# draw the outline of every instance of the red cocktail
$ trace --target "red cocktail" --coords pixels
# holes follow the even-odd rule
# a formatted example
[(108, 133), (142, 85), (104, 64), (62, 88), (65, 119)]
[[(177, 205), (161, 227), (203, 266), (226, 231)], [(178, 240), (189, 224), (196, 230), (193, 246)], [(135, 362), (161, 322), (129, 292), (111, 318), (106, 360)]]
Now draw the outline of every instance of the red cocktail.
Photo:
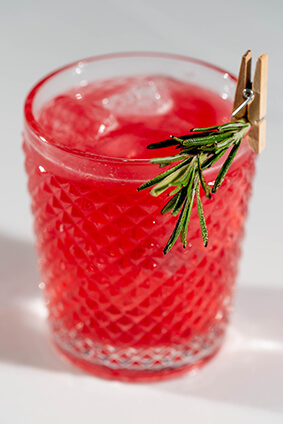
[[(154, 199), (148, 192), (137, 192), (138, 185), (158, 174), (158, 167), (148, 160), (155, 151), (147, 150), (146, 145), (170, 136), (186, 134), (190, 128), (219, 124), (229, 121), (235, 80), (225, 72), (203, 63), (180, 57), (150, 54), (125, 54), (92, 59), (71, 65), (49, 76), (32, 90), (26, 101), (24, 144), (40, 266), (49, 314), (49, 322), (55, 344), (72, 362), (100, 376), (128, 380), (152, 380), (180, 373), (203, 363), (217, 351), (223, 339), (231, 307), (244, 224), (254, 171), (254, 155), (244, 143), (219, 192), (211, 199), (203, 199), (210, 240), (207, 248), (203, 248), (197, 212), (193, 210), (189, 231), (189, 245), (185, 250), (179, 241), (165, 257), (162, 252), (176, 221), (171, 215), (161, 216), (160, 211), (167, 198), (166, 194)], [(219, 168), (213, 168), (205, 172), (207, 182), (213, 184)]]

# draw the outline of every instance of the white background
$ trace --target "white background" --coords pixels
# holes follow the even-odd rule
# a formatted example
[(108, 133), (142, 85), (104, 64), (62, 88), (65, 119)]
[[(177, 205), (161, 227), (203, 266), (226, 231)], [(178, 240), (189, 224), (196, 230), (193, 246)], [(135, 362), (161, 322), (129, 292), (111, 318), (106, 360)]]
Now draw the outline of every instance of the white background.
[[(68, 0), (38, 1), (34, 0), (0, 1), (0, 70), (1, 74), (0, 111), (1, 134), (0, 181), (1, 204), (0, 211), (0, 422), (4, 424), (63, 423), (148, 423), (251, 423), (283, 423), (283, 316), (282, 179), (283, 151), (282, 116), (283, 80), (282, 76), (283, 4), (281, 0), (239, 0), (233, 3), (226, 0), (176, 0), (168, 2), (164, 0), (82, 0), (75, 2)], [(254, 58), (265, 52), (269, 54), (268, 126), (267, 147), (258, 160), (254, 194), (251, 204), (240, 274), (236, 310), (225, 345), (219, 355), (198, 374), (169, 382), (147, 385), (133, 385), (99, 380), (74, 369), (60, 359), (51, 347), (46, 334), (45, 316), (38, 287), (39, 280), (33, 248), (32, 224), (21, 150), (22, 110), (25, 96), (34, 83), (52, 70), (72, 61), (94, 55), (122, 51), (157, 51), (183, 54), (209, 61), (237, 75), (241, 56), (248, 49), (252, 49)]]

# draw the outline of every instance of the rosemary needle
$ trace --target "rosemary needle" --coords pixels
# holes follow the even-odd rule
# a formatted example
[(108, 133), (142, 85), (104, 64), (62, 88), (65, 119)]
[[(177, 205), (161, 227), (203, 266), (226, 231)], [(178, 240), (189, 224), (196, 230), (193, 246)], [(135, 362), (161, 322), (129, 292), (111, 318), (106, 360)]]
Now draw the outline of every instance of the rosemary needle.
[[(223, 125), (201, 128), (195, 128), (187, 135), (179, 137), (171, 136), (170, 139), (148, 145), (148, 149), (158, 149), (170, 146), (175, 146), (178, 150), (177, 154), (171, 156), (151, 159), (151, 162), (157, 164), (163, 168), (171, 165), (171, 167), (154, 178), (143, 184), (138, 189), (138, 191), (153, 187), (150, 192), (151, 195), (158, 196), (170, 188), (174, 188), (169, 194), (170, 198), (161, 211), (162, 215), (171, 212), (173, 216), (179, 215), (174, 229), (163, 251), (164, 254), (168, 253), (180, 235), (184, 248), (187, 244), (187, 235), (191, 213), (195, 197), (196, 199), (198, 213), (204, 246), (206, 247), (208, 243), (208, 235), (203, 208), (200, 195), (200, 187), (201, 185), (207, 198), (211, 198), (211, 193), (215, 193), (220, 187), (235, 157), (243, 138), (250, 129), (251, 124), (243, 120), (239, 120), (235, 122), (230, 122)], [(229, 150), (229, 153), (218, 174), (212, 190), (205, 181), (203, 170), (210, 168), (213, 165)]]

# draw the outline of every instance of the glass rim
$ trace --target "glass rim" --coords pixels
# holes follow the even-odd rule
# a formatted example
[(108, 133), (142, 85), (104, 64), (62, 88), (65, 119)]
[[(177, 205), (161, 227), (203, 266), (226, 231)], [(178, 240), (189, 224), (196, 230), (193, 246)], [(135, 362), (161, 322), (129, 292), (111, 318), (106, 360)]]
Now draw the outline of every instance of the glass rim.
[[(40, 143), (47, 145), (51, 148), (58, 149), (69, 154), (91, 160), (98, 160), (102, 162), (108, 162), (119, 164), (127, 164), (152, 165), (149, 158), (119, 158), (93, 153), (69, 147), (57, 142), (51, 137), (44, 137), (43, 129), (39, 124), (32, 111), (34, 99), (39, 91), (44, 85), (47, 82), (57, 75), (69, 69), (88, 64), (88, 63), (97, 62), (105, 60), (140, 57), (167, 59), (192, 63), (214, 71), (220, 74), (227, 74), (232, 81), (237, 82), (237, 78), (227, 70), (200, 59), (195, 58), (183, 55), (158, 52), (149, 52), (143, 51), (137, 52), (133, 51), (131, 52), (122, 52), (105, 54), (88, 57), (84, 59), (80, 59), (58, 68), (48, 74), (38, 81), (30, 90), (25, 98), (24, 107), (24, 113), (25, 123)], [(242, 155), (239, 153), (238, 157)]]

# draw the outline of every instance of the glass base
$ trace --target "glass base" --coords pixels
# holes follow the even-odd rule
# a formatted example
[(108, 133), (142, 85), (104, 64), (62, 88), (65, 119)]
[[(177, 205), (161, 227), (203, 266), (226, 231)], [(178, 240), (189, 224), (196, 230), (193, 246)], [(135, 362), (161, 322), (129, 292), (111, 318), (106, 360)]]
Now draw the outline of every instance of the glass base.
[[(69, 344), (64, 344), (56, 338), (51, 339), (54, 345), (61, 355), (73, 364), (87, 372), (99, 377), (107, 379), (129, 382), (147, 382), (158, 381), (177, 377), (200, 368), (207, 362), (217, 353), (221, 346), (223, 341), (223, 335), (215, 339), (213, 344), (202, 344), (201, 340), (190, 342), (190, 346), (181, 350), (167, 346), (163, 347), (138, 350), (133, 348), (116, 349), (111, 346), (96, 347), (95, 356), (93, 350), (88, 350), (83, 353)], [(110, 349), (112, 353), (109, 357), (106, 356)]]

